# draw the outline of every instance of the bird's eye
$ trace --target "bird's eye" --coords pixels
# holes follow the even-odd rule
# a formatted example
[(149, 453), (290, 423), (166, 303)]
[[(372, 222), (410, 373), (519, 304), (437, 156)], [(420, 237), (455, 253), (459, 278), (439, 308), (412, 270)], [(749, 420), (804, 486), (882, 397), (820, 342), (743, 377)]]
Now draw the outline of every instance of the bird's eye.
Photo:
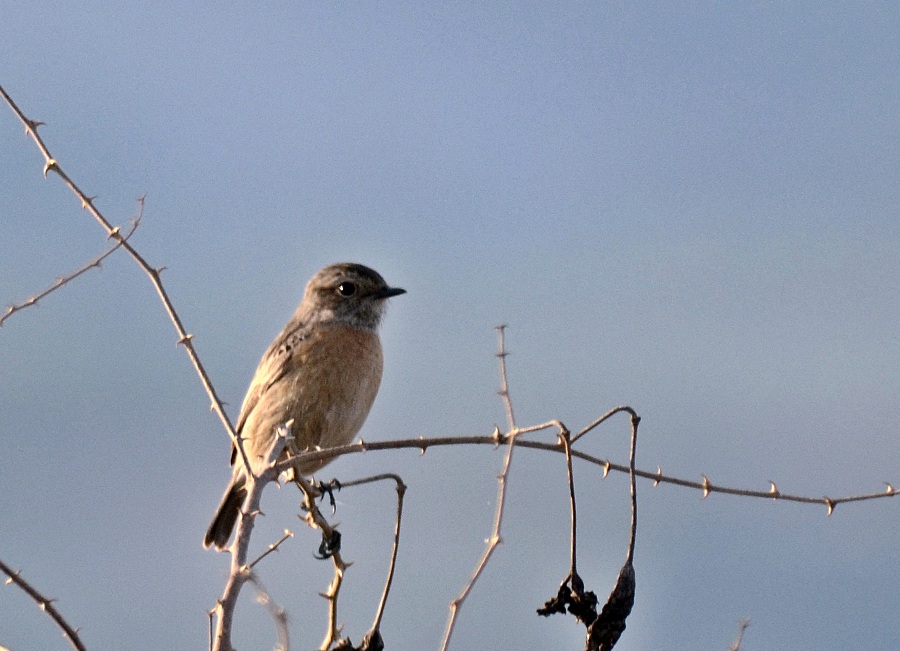
[(357, 291), (357, 287), (355, 283), (351, 282), (343, 282), (336, 288), (339, 294), (344, 297), (350, 297), (354, 295)]

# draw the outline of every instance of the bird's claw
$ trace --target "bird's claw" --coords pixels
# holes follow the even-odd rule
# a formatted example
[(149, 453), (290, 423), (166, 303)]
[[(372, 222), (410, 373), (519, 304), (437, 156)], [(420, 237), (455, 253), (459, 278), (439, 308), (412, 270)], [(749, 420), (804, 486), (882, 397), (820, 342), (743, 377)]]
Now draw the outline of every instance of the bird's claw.
[(315, 556), (317, 559), (324, 560), (330, 558), (336, 553), (340, 551), (341, 543), (341, 535), (339, 531), (335, 529), (330, 536), (323, 535), (322, 541), (319, 547), (318, 552)]
[(318, 491), (320, 499), (324, 499), (327, 494), (332, 509), (332, 515), (334, 515), (336, 511), (336, 499), (334, 493), (335, 490), (340, 490), (342, 486), (339, 480), (334, 477), (330, 482), (324, 482), (316, 481), (312, 486)]

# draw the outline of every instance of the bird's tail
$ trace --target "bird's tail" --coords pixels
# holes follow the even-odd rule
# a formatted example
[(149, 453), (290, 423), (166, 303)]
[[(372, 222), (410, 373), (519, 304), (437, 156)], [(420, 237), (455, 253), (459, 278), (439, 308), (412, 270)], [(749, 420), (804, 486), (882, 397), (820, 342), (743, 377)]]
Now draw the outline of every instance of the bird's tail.
[(215, 515), (206, 533), (204, 540), (204, 549), (214, 545), (218, 551), (226, 547), (247, 494), (243, 478), (237, 476), (228, 487), (218, 507)]

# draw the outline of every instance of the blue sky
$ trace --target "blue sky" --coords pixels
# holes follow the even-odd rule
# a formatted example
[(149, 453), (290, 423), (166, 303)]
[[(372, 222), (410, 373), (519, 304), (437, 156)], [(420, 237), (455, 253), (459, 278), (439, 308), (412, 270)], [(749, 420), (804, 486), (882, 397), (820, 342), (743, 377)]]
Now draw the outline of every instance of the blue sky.
[[(521, 426), (558, 418), (575, 430), (616, 404), (630, 404), (642, 414), (639, 466), (741, 487), (833, 496), (877, 491), (898, 478), (900, 407), (900, 149), (900, 11), (891, 3), (644, 3), (523, 3), (514, 5), (393, 3), (75, 3), (62, 1), (0, 8), (0, 82), (42, 129), (51, 151), (113, 222), (124, 224), (136, 212), (135, 197), (147, 194), (144, 219), (132, 242), (157, 266), (220, 393), (235, 414), (259, 357), (297, 304), (306, 280), (322, 265), (341, 260), (363, 261), (409, 292), (392, 304), (383, 330), (386, 364), (382, 390), (362, 434), (365, 439), (488, 433), (502, 421), (493, 326), (507, 322), (511, 388)], [(228, 477), (228, 443), (146, 277), (118, 253), (102, 267), (6, 322), (0, 332), (0, 557), (54, 597), (91, 648), (205, 648), (206, 616), (225, 582), (226, 557), (200, 549), (202, 535)], [(641, 482), (636, 605), (618, 649), (726, 649), (741, 618), (751, 617), (746, 649), (883, 649), (897, 646), (896, 502), (888, 500), (839, 507), (830, 519), (821, 508), (713, 495)], [(388, 649), (437, 648), (449, 607), (478, 560), (490, 527), (502, 454), (481, 449), (371, 454), (342, 459), (323, 472), (343, 477), (397, 471), (410, 485), (396, 592), (383, 621)], [(505, 542), (461, 613), (454, 648), (581, 648), (584, 631), (569, 619), (542, 620), (532, 614), (565, 576), (567, 523), (563, 465), (557, 458), (523, 451), (513, 462)], [(40, 177), (42, 159), (9, 110), (0, 110), (0, 303), (21, 301), (103, 250), (103, 234), (57, 179)], [(270, 489), (256, 543), (262, 548), (289, 525), (299, 536), (262, 568), (262, 580), (289, 614), (296, 648), (312, 648), (320, 640), (329, 569), (311, 558), (317, 539), (294, 520), (295, 491)], [(371, 620), (389, 548), (392, 488), (342, 492), (338, 511), (351, 568), (340, 615), (355, 642)], [(605, 598), (624, 557), (628, 522), (627, 479), (576, 466), (583, 509), (580, 570), (588, 586)], [(0, 644), (14, 650), (67, 648), (48, 620), (12, 588), (0, 589)], [(274, 646), (271, 624), (247, 592), (240, 608), (239, 648)], [(622, 420), (582, 441), (584, 451), (624, 462), (629, 428)]]

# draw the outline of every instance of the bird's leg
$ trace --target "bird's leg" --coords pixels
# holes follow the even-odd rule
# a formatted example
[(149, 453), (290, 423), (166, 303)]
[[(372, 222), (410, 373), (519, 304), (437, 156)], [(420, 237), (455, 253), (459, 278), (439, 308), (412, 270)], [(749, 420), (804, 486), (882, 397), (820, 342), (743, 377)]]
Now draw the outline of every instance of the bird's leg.
[(316, 557), (320, 559), (333, 558), (340, 553), (341, 539), (341, 534), (336, 528), (332, 527), (322, 515), (315, 503), (316, 499), (328, 494), (333, 510), (337, 507), (333, 493), (335, 488), (340, 489), (340, 482), (334, 479), (326, 484), (314, 480), (309, 481), (299, 476), (295, 476), (295, 482), (304, 494), (304, 500), (300, 507), (308, 513), (304, 519), (311, 527), (320, 529), (322, 533), (322, 540)]
[(342, 488), (341, 482), (336, 478), (334, 478), (328, 482), (314, 481), (312, 485), (315, 490), (319, 492), (319, 498), (322, 499), (327, 495), (331, 506), (333, 516), (336, 512), (336, 500), (333, 492)]

